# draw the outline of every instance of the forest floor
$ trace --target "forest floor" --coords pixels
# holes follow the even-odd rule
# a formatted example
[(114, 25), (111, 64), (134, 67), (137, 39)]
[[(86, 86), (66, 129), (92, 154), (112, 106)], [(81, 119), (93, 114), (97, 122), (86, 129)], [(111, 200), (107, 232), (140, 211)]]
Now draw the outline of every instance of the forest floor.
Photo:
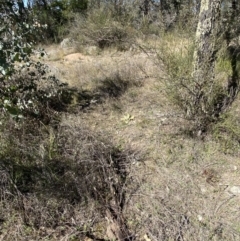
[[(58, 57), (63, 50), (52, 48), (46, 62), (53, 68), (58, 78), (65, 81), (71, 86), (84, 89), (93, 89), (100, 85), (104, 84), (104, 80), (109, 79), (113, 81), (126, 80), (134, 83), (114, 96), (106, 95), (104, 101), (94, 103), (84, 111), (71, 116), (72, 120), (83, 122), (94, 131), (110, 134), (115, 142), (122, 146), (130, 146), (139, 152), (144, 161), (136, 163), (135, 177), (141, 184), (139, 189), (131, 198), (127, 211), (129, 220), (139, 219), (139, 241), (146, 233), (151, 240), (240, 240), (239, 212), (240, 186), (240, 150), (220, 141), (212, 135), (201, 138), (192, 138), (188, 133), (188, 122), (182, 118), (181, 112), (172, 105), (165, 94), (165, 87), (162, 80), (166, 77), (163, 65), (159, 59), (158, 52), (159, 40), (155, 40), (144, 43), (147, 48), (123, 52), (119, 52), (114, 49), (110, 49), (94, 54), (71, 53)], [(236, 117), (240, 117), (239, 98), (229, 111)], [(185, 40), (179, 42), (177, 47), (184, 49)]]
[[(87, 106), (74, 113), (64, 115), (63, 121), (75, 124), (80, 123), (94, 132), (111, 137), (110, 141), (118, 144), (121, 148), (130, 147), (135, 150), (138, 157), (132, 168), (132, 180), (138, 184), (138, 188), (130, 194), (124, 212), (129, 227), (139, 241), (182, 240), (194, 241), (219, 240), (240, 240), (240, 152), (239, 145), (231, 141), (223, 141), (216, 133), (207, 135), (203, 137), (192, 137), (188, 130), (189, 122), (183, 118), (183, 114), (171, 103), (166, 95), (164, 81), (166, 74), (164, 67), (160, 60), (158, 50), (161, 40), (150, 40), (140, 44), (148, 47), (144, 48), (136, 48), (130, 51), (120, 52), (113, 48), (100, 51), (94, 48), (77, 53), (72, 49), (63, 49), (58, 46), (46, 46), (45, 49), (48, 55), (44, 58), (44, 62), (49, 65), (52, 72), (62, 81), (80, 90), (97, 92), (102, 99), (92, 99)], [(63, 232), (56, 237), (54, 235), (42, 236), (37, 240), (81, 240)], [(229, 111), (235, 118), (240, 118), (240, 99), (237, 99)], [(187, 41), (179, 41), (179, 48), (184, 48)], [(7, 236), (4, 232), (0, 236), (0, 240)], [(107, 224), (100, 224), (101, 228)], [(97, 229), (96, 224), (92, 229)]]

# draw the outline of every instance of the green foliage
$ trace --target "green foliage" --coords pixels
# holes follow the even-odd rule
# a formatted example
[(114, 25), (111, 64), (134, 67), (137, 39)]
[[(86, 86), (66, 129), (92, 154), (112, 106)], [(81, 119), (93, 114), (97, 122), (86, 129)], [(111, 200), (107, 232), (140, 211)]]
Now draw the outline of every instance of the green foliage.
[(67, 23), (69, 16), (68, 17), (67, 5), (62, 1), (54, 1), (52, 4), (46, 7), (42, 6), (33, 6), (33, 12), (32, 10), (33, 19), (36, 15), (40, 24), (41, 24), (47, 25), (47, 31), (44, 31), (41, 35), (37, 35), (38, 39), (38, 42), (48, 42), (57, 41), (60, 33), (61, 29), (62, 26)]
[(74, 12), (80, 12), (86, 10), (88, 6), (88, 0), (70, 0), (69, 3), (69, 9)]
[[(34, 46), (35, 35), (42, 31), (46, 26), (42, 26), (36, 19), (32, 19), (26, 18), (25, 21), (19, 21), (25, 19), (21, 15), (16, 13), (9, 1), (9, 5), (4, 8), (5, 12), (1, 25), (0, 34), (0, 107), (4, 112), (8, 112), (15, 118), (21, 118), (25, 115), (38, 117), (41, 116), (41, 110), (56, 96), (60, 94), (59, 81), (52, 76), (47, 75), (48, 70), (46, 66), (37, 61), (33, 61), (31, 55), (34, 51)], [(39, 56), (44, 56), (44, 51), (38, 51)]]
[(55, 0), (50, 2), (45, 5), (37, 4), (38, 0), (33, 6), (33, 13), (32, 11), (33, 17), (36, 15), (40, 24), (47, 24), (48, 28), (42, 34), (37, 37), (40, 42), (49, 42), (54, 41), (59, 42), (64, 36), (68, 34), (67, 24), (73, 20), (75, 13), (79, 13), (83, 14), (87, 10), (88, 6), (88, 0), (63, 0), (59, 1)]
[(220, 57), (217, 62), (216, 65), (216, 69), (219, 74), (221, 72), (226, 73), (226, 77), (229, 76), (231, 76), (232, 72), (232, 70), (231, 61), (227, 58), (223, 56), (224, 57)]

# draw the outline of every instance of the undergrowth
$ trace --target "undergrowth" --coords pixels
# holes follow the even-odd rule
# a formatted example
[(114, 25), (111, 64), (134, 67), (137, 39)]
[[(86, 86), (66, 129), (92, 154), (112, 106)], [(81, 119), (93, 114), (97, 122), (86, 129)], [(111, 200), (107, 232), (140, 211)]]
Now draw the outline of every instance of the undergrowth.
[(220, 114), (226, 110), (233, 101), (228, 91), (227, 85), (232, 72), (231, 64), (224, 49), (219, 53), (216, 65), (215, 73), (215, 77), (212, 79), (207, 78), (198, 82), (193, 78), (193, 73), (194, 40), (191, 35), (188, 38), (179, 36), (166, 35), (163, 39), (159, 51), (159, 58), (164, 64), (167, 76), (161, 79), (165, 86), (166, 90), (166, 94), (169, 100), (182, 111), (185, 118), (191, 122), (193, 133), (200, 135), (204, 132), (211, 130), (213, 125), (218, 121)]
[[(131, 193), (130, 189), (134, 189), (131, 174), (133, 160), (136, 160), (136, 152), (128, 148), (119, 147), (114, 145), (105, 134), (93, 132), (85, 126), (70, 119), (65, 119), (56, 127), (47, 126), (36, 122), (17, 123), (7, 119), (1, 126), (1, 137), (0, 156), (1, 186), (0, 191), (1, 205), (5, 205), (16, 215), (20, 216), (24, 224), (39, 233), (41, 229), (62, 228), (64, 233), (69, 225), (73, 226), (76, 237), (81, 238), (88, 235), (92, 237), (97, 235), (95, 226), (108, 213), (108, 217), (115, 224), (114, 228), (122, 231), (129, 235), (126, 221), (124, 219), (123, 212), (126, 203), (127, 193)], [(1, 222), (7, 225), (10, 213), (6, 210), (1, 213)], [(5, 234), (6, 240), (14, 236), (20, 240), (19, 234), (13, 234), (9, 236)], [(115, 235), (122, 235), (120, 231)], [(33, 237), (35, 232), (30, 232)]]
[(136, 31), (132, 28), (130, 24), (126, 23), (127, 22), (123, 23), (117, 20), (112, 12), (107, 8), (102, 8), (90, 11), (87, 16), (76, 16), (72, 27), (71, 28), (70, 36), (74, 39), (77, 49), (81, 49), (83, 45), (94, 45), (102, 49), (112, 46), (116, 47), (119, 51), (123, 50), (127, 50), (131, 46), (134, 41), (136, 35)]

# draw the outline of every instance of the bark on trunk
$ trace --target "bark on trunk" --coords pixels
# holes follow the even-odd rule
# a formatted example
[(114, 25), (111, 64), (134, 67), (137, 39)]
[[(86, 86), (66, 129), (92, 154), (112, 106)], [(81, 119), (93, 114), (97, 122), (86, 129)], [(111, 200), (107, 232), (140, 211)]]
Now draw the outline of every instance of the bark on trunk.
[(201, 6), (199, 16), (199, 20), (196, 33), (196, 43), (194, 55), (194, 71), (193, 76), (196, 82), (199, 83), (207, 78), (212, 80), (214, 77), (214, 71), (215, 65), (216, 55), (218, 48), (217, 44), (217, 40), (219, 33), (219, 28), (221, 8), (221, 0), (201, 0)]
[(221, 110), (221, 105), (218, 104), (219, 100), (222, 104), (222, 96), (216, 88), (216, 82), (214, 73), (215, 71), (215, 64), (218, 51), (220, 47), (219, 41), (221, 5), (221, 0), (201, 0), (201, 4), (198, 23), (195, 39), (195, 48), (193, 62), (193, 67), (194, 67), (192, 75), (193, 79), (192, 93), (195, 93), (192, 96), (190, 109), (187, 114), (194, 119), (200, 132), (205, 132), (208, 126), (211, 122), (215, 121), (219, 114)]
[(232, 75), (233, 76), (229, 77), (228, 84), (228, 88), (227, 90), (229, 95), (229, 99), (228, 102), (229, 102), (233, 101), (238, 92), (239, 84), (239, 76), (237, 68), (237, 61), (239, 53), (239, 47), (235, 45), (237, 44), (232, 43), (231, 45), (232, 36), (234, 36), (235, 38), (235, 33), (232, 33), (232, 27), (234, 30), (235, 26), (232, 26), (233, 24), (237, 22), (238, 12), (238, 5), (237, 0), (232, 0), (232, 5), (230, 11), (230, 22), (229, 27), (226, 32), (226, 38), (228, 49), (229, 55), (230, 55), (232, 71)]

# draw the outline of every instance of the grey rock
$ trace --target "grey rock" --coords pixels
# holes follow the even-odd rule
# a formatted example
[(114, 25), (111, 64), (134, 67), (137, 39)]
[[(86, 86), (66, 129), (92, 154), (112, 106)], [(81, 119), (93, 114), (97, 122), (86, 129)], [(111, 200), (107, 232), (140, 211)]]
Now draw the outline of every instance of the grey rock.
[(64, 38), (60, 44), (61, 48), (65, 49), (63, 48), (69, 48), (73, 47), (74, 43), (74, 41), (73, 40), (69, 38), (65, 38), (65, 40)]

